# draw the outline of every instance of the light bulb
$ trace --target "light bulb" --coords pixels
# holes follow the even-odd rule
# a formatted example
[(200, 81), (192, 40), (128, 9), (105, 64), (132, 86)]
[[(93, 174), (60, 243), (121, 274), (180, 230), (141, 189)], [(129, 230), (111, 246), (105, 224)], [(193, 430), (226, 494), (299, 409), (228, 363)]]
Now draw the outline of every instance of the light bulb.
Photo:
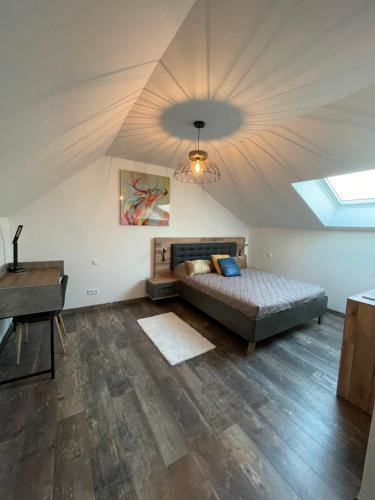
[(197, 160), (194, 166), (194, 170), (196, 174), (199, 174), (201, 170), (201, 166), (199, 160)]

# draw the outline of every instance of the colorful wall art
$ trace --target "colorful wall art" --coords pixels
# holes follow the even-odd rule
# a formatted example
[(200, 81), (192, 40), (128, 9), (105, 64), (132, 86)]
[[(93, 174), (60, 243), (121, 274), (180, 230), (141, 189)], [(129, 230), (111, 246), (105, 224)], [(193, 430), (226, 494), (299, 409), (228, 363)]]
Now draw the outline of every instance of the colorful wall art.
[(123, 225), (156, 226), (164, 226), (169, 225), (170, 205), (170, 178), (168, 177), (130, 171), (120, 170), (120, 223)]

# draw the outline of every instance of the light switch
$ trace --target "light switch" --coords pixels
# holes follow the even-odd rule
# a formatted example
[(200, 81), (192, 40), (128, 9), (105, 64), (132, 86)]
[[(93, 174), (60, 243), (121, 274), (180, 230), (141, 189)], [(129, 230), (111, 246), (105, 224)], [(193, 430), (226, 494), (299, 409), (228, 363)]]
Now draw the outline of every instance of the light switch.
[(99, 259), (95, 258), (93, 258), (92, 261), (92, 265), (97, 265), (95, 266), (99, 265)]

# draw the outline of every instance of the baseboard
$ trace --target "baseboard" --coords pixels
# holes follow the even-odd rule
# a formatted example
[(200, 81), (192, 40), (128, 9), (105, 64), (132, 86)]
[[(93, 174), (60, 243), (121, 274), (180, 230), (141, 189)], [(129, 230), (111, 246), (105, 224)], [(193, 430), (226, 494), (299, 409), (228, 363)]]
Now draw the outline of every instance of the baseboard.
[(0, 353), (1, 353), (5, 346), (14, 328), (14, 325), (12, 320), (5, 334), (1, 340), (0, 345)]
[(142, 296), (142, 297), (131, 299), (125, 299), (118, 301), (105, 303), (86, 306), (79, 307), (75, 308), (65, 309), (64, 308), (63, 315), (68, 314), (70, 314), (78, 312), (84, 312), (84, 311), (104, 309), (117, 305), (125, 304), (123, 305), (135, 303), (145, 300), (148, 296)]
[(327, 308), (327, 312), (328, 312), (335, 315), (340, 317), (343, 318), (345, 317), (345, 314), (341, 312), (337, 311), (333, 309)]

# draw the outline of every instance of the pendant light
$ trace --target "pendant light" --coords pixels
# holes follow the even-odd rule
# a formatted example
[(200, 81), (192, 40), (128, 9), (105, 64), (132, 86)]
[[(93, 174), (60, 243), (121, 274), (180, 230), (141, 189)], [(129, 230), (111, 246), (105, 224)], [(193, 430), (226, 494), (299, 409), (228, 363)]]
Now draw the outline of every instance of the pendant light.
[(194, 121), (194, 127), (198, 130), (197, 149), (189, 152), (188, 158), (179, 164), (176, 169), (174, 174), (174, 178), (179, 181), (187, 183), (204, 184), (214, 182), (220, 180), (220, 172), (215, 163), (208, 158), (207, 152), (199, 149), (200, 130), (205, 127), (205, 122), (201, 121)]

